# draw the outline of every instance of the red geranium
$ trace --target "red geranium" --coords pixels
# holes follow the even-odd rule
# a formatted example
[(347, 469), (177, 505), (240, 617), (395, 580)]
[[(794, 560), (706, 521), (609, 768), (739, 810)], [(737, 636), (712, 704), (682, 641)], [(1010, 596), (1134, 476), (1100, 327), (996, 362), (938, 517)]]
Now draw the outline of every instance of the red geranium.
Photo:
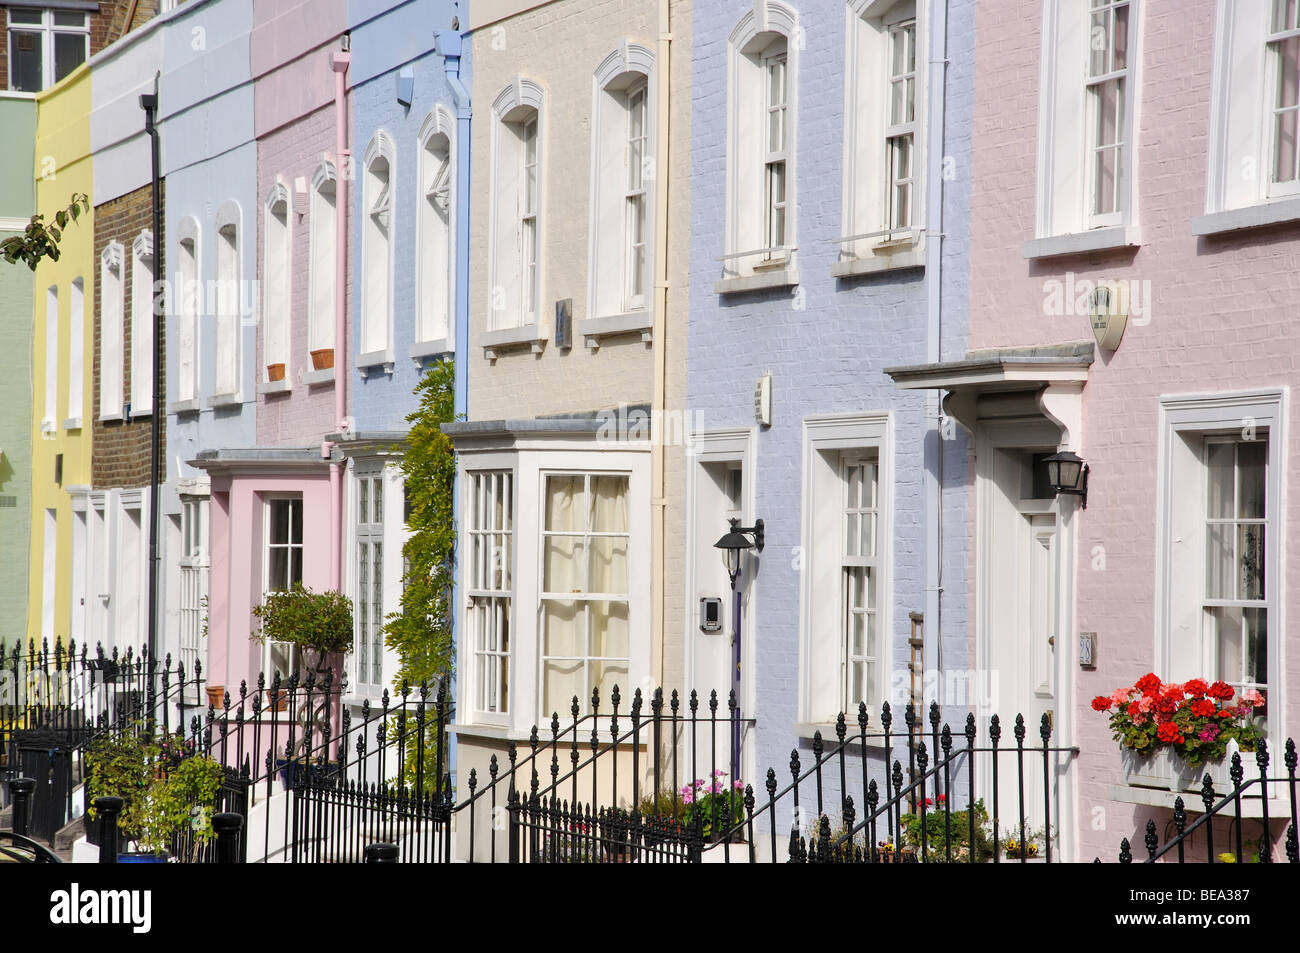
[(1166, 715), (1171, 714), (1176, 710), (1177, 702), (1169, 693), (1159, 697), (1155, 702), (1155, 708), (1157, 713)]
[(1213, 683), (1209, 688), (1207, 694), (1214, 698), (1226, 701), (1232, 699), (1235, 693), (1234, 689), (1225, 682), (1220, 680)]
[(1216, 712), (1216, 705), (1210, 700), (1202, 697), (1197, 699), (1192, 702), (1190, 707), (1193, 715), (1199, 717), (1213, 717)]
[(1184, 689), (1187, 694), (1195, 698), (1200, 698), (1207, 694), (1209, 687), (1205, 679), (1195, 678), (1185, 682)]
[(1152, 673), (1148, 673), (1136, 681), (1135, 687), (1145, 695), (1154, 695), (1158, 693), (1162, 684), (1159, 678)]
[(1140, 704), (1135, 701), (1134, 702), (1130, 702), (1127, 708), (1127, 714), (1131, 717), (1135, 717), (1141, 713)]
[(1157, 732), (1159, 740), (1164, 743), (1182, 743), (1185, 739), (1180, 733), (1178, 726), (1172, 722), (1166, 722), (1159, 725)]
[(1109, 697), (1103, 696), (1098, 696), (1093, 699), (1091, 703), (1093, 710), (1098, 711), (1107, 711), (1111, 709), (1112, 701)]

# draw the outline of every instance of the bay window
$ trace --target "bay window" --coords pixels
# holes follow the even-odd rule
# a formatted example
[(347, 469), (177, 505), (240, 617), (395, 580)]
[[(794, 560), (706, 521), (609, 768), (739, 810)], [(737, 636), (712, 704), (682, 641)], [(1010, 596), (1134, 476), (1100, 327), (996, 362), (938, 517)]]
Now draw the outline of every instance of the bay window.
[(467, 625), (473, 652), (474, 683), (473, 706), (477, 712), (502, 714), (510, 711), (511, 614), (513, 590), (513, 559), (514, 507), (512, 475), (509, 471), (483, 471), (470, 473), (466, 520), (466, 554), (468, 573), (468, 600)]

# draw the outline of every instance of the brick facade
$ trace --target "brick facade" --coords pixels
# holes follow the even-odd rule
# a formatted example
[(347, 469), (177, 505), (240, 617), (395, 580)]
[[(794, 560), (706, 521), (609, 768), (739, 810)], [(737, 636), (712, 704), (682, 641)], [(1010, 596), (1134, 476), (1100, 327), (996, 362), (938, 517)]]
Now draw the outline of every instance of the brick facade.
[[(93, 404), (92, 485), (96, 488), (140, 487), (148, 484), (153, 416), (106, 422), (100, 420), (101, 336), (102, 288), (96, 276), (94, 298), (92, 400)], [(151, 187), (147, 186), (96, 207), (95, 230), (95, 269), (106, 246), (116, 239), (126, 250), (123, 265), (124, 302), (123, 382), (125, 394), (129, 395), (133, 369), (131, 357), (132, 331), (130, 318), (133, 298), (137, 292), (130, 278), (130, 252), (133, 242), (140, 232), (152, 228)], [(155, 236), (155, 275), (166, 274), (162, 238)], [(166, 438), (164, 433), (159, 480), (165, 480)], [(164, 376), (165, 380), (165, 341), (164, 337)]]

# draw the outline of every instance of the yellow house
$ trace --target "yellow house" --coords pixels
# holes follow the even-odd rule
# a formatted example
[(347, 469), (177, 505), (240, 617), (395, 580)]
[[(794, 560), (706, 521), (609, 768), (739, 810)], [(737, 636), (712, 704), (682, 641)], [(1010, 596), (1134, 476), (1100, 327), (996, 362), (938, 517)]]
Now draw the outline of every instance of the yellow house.
[[(67, 207), (77, 192), (89, 196), (91, 209), (63, 231), (58, 262), (42, 258), (35, 275), (33, 299), (32, 508), (28, 634), (36, 643), (74, 638), (81, 642), (85, 606), (72, 607), (74, 532), (79, 524), (84, 530), (85, 513), (74, 514), (68, 487), (89, 485), (91, 478), (91, 437), (93, 340), (96, 264), (94, 258), (93, 167), (90, 149), (91, 71), (84, 64), (59, 83), (38, 95), (35, 159), (36, 209), (51, 222), (56, 211)], [(77, 587), (95, 599), (99, 591), (92, 587)]]

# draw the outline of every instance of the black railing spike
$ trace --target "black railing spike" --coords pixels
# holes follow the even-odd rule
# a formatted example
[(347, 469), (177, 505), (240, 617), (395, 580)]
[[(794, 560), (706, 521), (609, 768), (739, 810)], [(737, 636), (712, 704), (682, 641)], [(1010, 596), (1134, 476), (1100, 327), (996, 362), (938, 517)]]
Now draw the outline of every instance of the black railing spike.
[(932, 730), (938, 729), (941, 717), (939, 705), (932, 700), (929, 712), (929, 718)]
[(1266, 741), (1262, 739), (1258, 743), (1256, 753), (1256, 763), (1262, 777), (1266, 776), (1270, 758)]
[(495, 784), (499, 770), (499, 764), (496, 754), (491, 754), (489, 762), (489, 775), (492, 783)]
[(600, 695), (598, 687), (593, 687), (591, 695), (591, 710), (594, 716), (599, 710), (599, 705)]
[(1129, 841), (1126, 837), (1121, 840), (1119, 859), (1120, 864), (1128, 864), (1132, 862), (1132, 855)]
[(576, 694), (572, 699), (570, 711), (572, 718), (576, 720), (579, 716), (580, 710), (580, 706), (578, 697)]
[(949, 725), (946, 722), (942, 727), (940, 739), (941, 748), (946, 760), (950, 753), (952, 746), (952, 738)]
[(641, 688), (638, 688), (634, 690), (632, 705), (630, 710), (633, 716), (638, 716), (642, 709), (642, 705), (643, 701)]
[(670, 710), (673, 718), (677, 717), (680, 705), (680, 697), (677, 689), (673, 689), (670, 698)]
[(765, 785), (770, 800), (775, 797), (777, 786), (777, 782), (775, 770), (769, 767), (767, 771)]
[(698, 712), (699, 704), (698, 692), (693, 688), (690, 693), (688, 707), (693, 716)]
[(814, 764), (820, 763), (824, 749), (824, 742), (820, 730), (815, 730), (812, 742), (812, 752), (814, 756)]
[(613, 714), (616, 717), (621, 698), (619, 687), (616, 683), (611, 690), (610, 698)]
[(1293, 739), (1288, 738), (1285, 744), (1284, 757), (1284, 764), (1290, 772), (1296, 770), (1298, 763), (1300, 763), (1300, 757), (1297, 753), (1297, 748)]
[(857, 722), (861, 731), (865, 732), (868, 722), (868, 714), (865, 702), (859, 702), (857, 717)]
[(1244, 770), (1240, 753), (1236, 752), (1232, 757), (1229, 775), (1233, 782), (1234, 788), (1241, 788), (1244, 777)]
[(1181, 837), (1184, 831), (1186, 823), (1186, 813), (1184, 801), (1182, 797), (1178, 796), (1175, 800), (1172, 818), (1176, 833)]
[(729, 690), (728, 701), (728, 709), (732, 714), (733, 718), (738, 707), (737, 697), (735, 689)]
[(891, 778), (893, 787), (896, 792), (901, 792), (903, 781), (903, 772), (900, 761), (895, 759)]
[(964, 734), (969, 743), (973, 743), (976, 736), (976, 725), (974, 713), (968, 713), (966, 717), (964, 729)]
[(553, 712), (550, 725), (553, 743), (556, 739), (560, 729), (560, 725), (557, 711)]
[(840, 711), (836, 717), (835, 732), (838, 742), (842, 745), (846, 736), (847, 729), (844, 712)]
[(792, 749), (789, 765), (790, 770), (793, 778), (797, 780), (800, 769), (800, 761), (797, 749)]
[(1045, 748), (1048, 744), (1052, 733), (1051, 720), (1050, 716), (1046, 712), (1041, 716), (1040, 729), (1040, 734)]
[(537, 725), (533, 725), (530, 731), (529, 740), (529, 744), (535, 755), (539, 743), (539, 734)]
[(1026, 736), (1026, 728), (1023, 714), (1017, 714), (1013, 730), (1013, 735), (1018, 743), (1023, 742)]
[(716, 714), (719, 705), (717, 693), (716, 689), (711, 691), (708, 706), (711, 714)]
[(991, 740), (995, 743), (1000, 741), (1002, 733), (1000, 719), (997, 714), (993, 714), (990, 719), (989, 734)]
[(1288, 826), (1286, 837), (1286, 854), (1289, 863), (1295, 864), (1300, 863), (1300, 841), (1297, 840), (1297, 833), (1296, 828), (1293, 824)]
[(1145, 844), (1149, 857), (1153, 859), (1158, 848), (1159, 843), (1156, 826), (1153, 819), (1148, 819), (1146, 824), (1145, 833)]
[(904, 714), (904, 723), (910, 732), (916, 727), (916, 715), (914, 705), (910, 700), (905, 707)]
[(656, 718), (661, 716), (664, 703), (663, 691), (662, 687), (657, 686), (654, 690), (651, 697), (651, 709), (652, 715)]
[(1201, 796), (1202, 801), (1205, 807), (1205, 811), (1208, 815), (1213, 807), (1215, 799), (1214, 785), (1209, 773), (1204, 774)]

